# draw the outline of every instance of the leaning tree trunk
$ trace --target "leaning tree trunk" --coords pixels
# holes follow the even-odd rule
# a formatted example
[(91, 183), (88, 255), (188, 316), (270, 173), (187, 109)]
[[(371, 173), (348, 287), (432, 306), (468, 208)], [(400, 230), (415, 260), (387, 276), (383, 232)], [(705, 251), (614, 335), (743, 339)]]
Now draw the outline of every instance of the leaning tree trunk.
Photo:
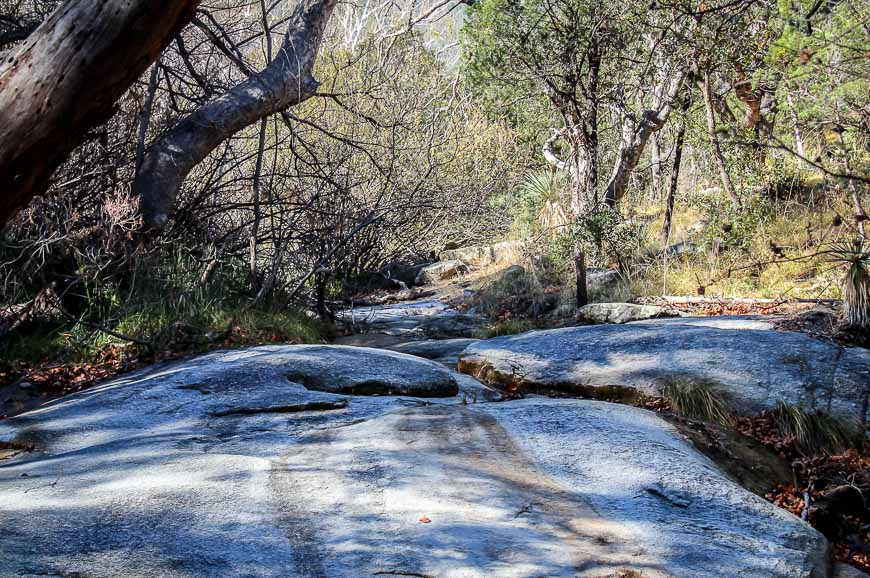
[(192, 16), (200, 0), (68, 0), (52, 13), (27, 39), (24, 44), (0, 64), (0, 220), (1, 225), (34, 197), (45, 192), (54, 171), (85, 138), (88, 131), (108, 120), (114, 112), (114, 104), (159, 55)]
[(319, 85), (311, 74), (326, 25), (338, 0), (301, 0), (288, 20), (288, 29), (277, 57), (262, 71), (252, 76), (216, 99), (204, 105), (182, 120), (170, 131), (153, 144), (147, 154), (141, 170), (134, 183), (134, 190), (139, 194), (142, 212), (147, 226), (157, 229), (162, 228), (167, 221), (178, 192), (184, 180), (191, 170), (222, 142), (240, 130), (267, 116), (301, 103), (314, 95)]
[(707, 125), (708, 137), (712, 151), (718, 170), (723, 187), (730, 198), (734, 207), (739, 207), (741, 203), (739, 198), (736, 193), (726, 166), (719, 139), (716, 126), (716, 122), (710, 77), (709, 72), (704, 72), (703, 77), (698, 83), (704, 100)]
[(684, 119), (677, 133), (675, 145), (674, 159), (670, 179), (666, 202), (666, 207), (662, 232), (662, 244), (666, 247), (669, 240), (673, 215), (676, 194), (678, 186), (686, 128), (686, 123)]
[(653, 134), (650, 141), (651, 171), (651, 200), (658, 200), (661, 195), (662, 166), (661, 165), (661, 143), (658, 134)]
[(609, 207), (614, 207), (625, 194), (629, 178), (636, 167), (651, 136), (664, 126), (673, 109), (673, 105), (685, 77), (685, 73), (681, 71), (671, 81), (668, 93), (656, 104), (654, 109), (646, 110), (637, 124), (629, 124), (627, 120), (623, 127), (623, 138), (614, 168), (605, 190), (604, 201)]

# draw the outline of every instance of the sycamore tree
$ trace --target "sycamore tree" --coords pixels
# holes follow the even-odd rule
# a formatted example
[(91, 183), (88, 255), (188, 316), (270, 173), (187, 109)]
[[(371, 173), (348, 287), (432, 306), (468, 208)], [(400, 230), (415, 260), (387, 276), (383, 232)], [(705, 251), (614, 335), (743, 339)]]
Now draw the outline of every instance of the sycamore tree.
[[(583, 216), (594, 213), (602, 202), (613, 208), (625, 195), (631, 174), (636, 168), (652, 135), (663, 127), (677, 99), (689, 69), (688, 59), (677, 41), (685, 33), (690, 20), (677, 11), (651, 14), (647, 6), (636, 3), (619, 4), (578, 0), (484, 0), (473, 5), (463, 33), (469, 80), (490, 106), (500, 110), (515, 122), (527, 121), (538, 131), (550, 129), (542, 145), (543, 158), (557, 170), (569, 176), (569, 213), (581, 222)], [(586, 258), (582, 243), (575, 243), (576, 306), (586, 305)], [(602, 177), (607, 162), (612, 168), (606, 181)]]
[[(543, 140), (543, 157), (551, 164), (570, 175), (571, 189), (570, 207), (576, 215), (603, 201), (612, 207), (625, 195), (631, 173), (636, 167), (651, 136), (665, 124), (688, 71), (687, 53), (679, 48), (677, 31), (686, 30), (690, 20), (677, 12), (650, 12), (647, 6), (636, 3), (619, 4), (578, 0), (484, 0), (473, 5), (463, 34), (469, 79), (479, 92), (516, 122), (527, 121), (540, 132), (536, 135)], [(540, 134), (543, 123), (549, 123), (547, 138)], [(604, 169), (606, 162), (612, 167), (606, 180)]]

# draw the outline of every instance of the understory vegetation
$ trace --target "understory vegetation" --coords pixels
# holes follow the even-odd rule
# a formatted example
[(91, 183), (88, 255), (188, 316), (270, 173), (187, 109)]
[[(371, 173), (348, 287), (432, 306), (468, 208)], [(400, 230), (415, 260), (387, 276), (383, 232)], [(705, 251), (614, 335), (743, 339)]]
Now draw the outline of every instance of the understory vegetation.
[[(46, 195), (38, 197), (3, 228), (0, 243), (3, 351), (7, 359), (34, 360), (65, 350), (84, 360), (108, 343), (131, 343), (155, 352), (187, 342), (208, 343), (231, 327), (254, 325), (238, 333), (292, 341), (321, 339), (324, 330), (305, 316), (313, 313), (327, 324), (342, 300), (414, 280), (402, 271), (433, 259), (445, 248), (521, 238), (528, 246), (527, 278), (490, 287), (488, 314), (515, 327), (494, 327), (493, 334), (534, 327), (546, 313), (568, 319), (577, 305), (577, 255), (588, 267), (617, 269), (625, 283), (602, 291), (590, 284), (591, 300), (610, 301), (663, 295), (784, 299), (847, 299), (842, 314), (850, 326), (867, 327), (870, 289), (864, 231), (868, 154), (866, 2), (746, 2), (698, 12), (691, 4), (619, 7), (566, 0), (515, 2), (488, 0), (473, 5), (341, 6), (327, 28), (313, 73), (321, 85), (316, 96), (241, 130), (212, 152), (185, 180), (172, 207), (172, 217), (158, 235), (142, 233), (140, 199), (133, 185), (147, 151), (193, 111), (274, 59), (286, 23), (284, 7), (209, 3), (119, 103), (112, 119), (89, 137), (53, 177)], [(57, 2), (5, 3), (0, 50), (12, 51)]]

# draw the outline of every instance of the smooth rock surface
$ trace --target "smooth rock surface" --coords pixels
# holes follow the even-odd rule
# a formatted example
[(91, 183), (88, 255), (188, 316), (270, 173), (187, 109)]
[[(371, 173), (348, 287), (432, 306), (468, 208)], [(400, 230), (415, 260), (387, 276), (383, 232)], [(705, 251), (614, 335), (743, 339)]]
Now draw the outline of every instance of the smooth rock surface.
[[(434, 338), (447, 339), (474, 336), (485, 321), (480, 316), (469, 313), (460, 313), (439, 300), (422, 300), (395, 304), (361, 307), (340, 311), (337, 316), (341, 321), (353, 327), (356, 331), (405, 337), (405, 341), (412, 339), (419, 340)], [(365, 344), (360, 341), (353, 344)]]
[(591, 394), (600, 388), (610, 396), (619, 387), (657, 396), (665, 382), (675, 377), (716, 381), (731, 398), (737, 411), (751, 413), (775, 407), (779, 401), (825, 410), (837, 415), (856, 418), (866, 422), (867, 399), (870, 394), (870, 350), (858, 348), (841, 348), (800, 333), (776, 331), (771, 324), (754, 317), (657, 319), (622, 325), (602, 325), (538, 331), (481, 341), (470, 345), (460, 357), (460, 369), (494, 384), (515, 384), (529, 390), (544, 388)]
[(618, 324), (665, 317), (681, 317), (680, 313), (672, 309), (651, 305), (643, 305), (628, 303), (592, 303), (580, 308), (576, 315), (578, 321), (597, 324), (613, 323)]
[(378, 331), (386, 334), (395, 335), (421, 333), (420, 327), (428, 318), (450, 316), (458, 314), (444, 303), (437, 300), (421, 300), (393, 304), (358, 307), (339, 311), (336, 316), (341, 321), (353, 327), (371, 331)]
[(415, 281), (416, 285), (423, 285), (435, 283), (442, 280), (446, 280), (468, 272), (469, 269), (465, 263), (459, 260), (448, 260), (434, 263), (421, 269)]
[[(421, 575), (445, 577), (599, 577), (635, 569), (646, 577), (825, 577), (827, 541), (800, 520), (732, 484), (657, 415), (636, 408), (579, 400), (530, 399), (504, 403), (462, 404), (468, 397), (436, 400), (390, 397), (351, 397), (311, 391), (286, 379), (306, 348), (286, 346), (217, 353), (141, 372), (53, 402), (44, 408), (0, 422), (0, 440), (35, 443), (41, 450), (0, 462), (0, 576), (283, 576), (352, 578), (377, 575)], [(347, 403), (337, 410), (288, 413), (296, 405), (333, 402)], [(459, 382), (463, 393), (483, 389), (466, 377)], [(363, 349), (373, 365), (385, 354)], [(424, 361), (401, 355), (409, 367)], [(262, 408), (257, 414), (229, 413), (245, 409)]]
[(416, 341), (403, 343), (387, 347), (387, 349), (432, 360), (455, 369), (460, 353), (472, 343), (476, 342), (476, 339), (468, 338), (455, 338), (453, 339), (439, 339)]
[(824, 577), (828, 564), (820, 562), (829, 546), (820, 534), (787, 512), (774, 508), (764, 499), (749, 493), (723, 477), (711, 462), (677, 434), (675, 429), (652, 412), (619, 404), (582, 400), (525, 399), (507, 403), (483, 405), (481, 409), (491, 414), (524, 452), (561, 486), (581, 495), (605, 521), (622, 520), (619, 528), (609, 525), (612, 543), (634, 544), (638, 562), (620, 567), (638, 571), (640, 575), (709, 578), (731, 576)]
[(283, 351), (282, 355), (287, 366), (287, 379), (303, 385), (310, 390), (361, 395), (410, 395), (418, 397), (450, 397), (458, 394), (458, 387), (452, 375), (439, 364), (401, 353), (377, 349), (328, 345), (300, 345)]

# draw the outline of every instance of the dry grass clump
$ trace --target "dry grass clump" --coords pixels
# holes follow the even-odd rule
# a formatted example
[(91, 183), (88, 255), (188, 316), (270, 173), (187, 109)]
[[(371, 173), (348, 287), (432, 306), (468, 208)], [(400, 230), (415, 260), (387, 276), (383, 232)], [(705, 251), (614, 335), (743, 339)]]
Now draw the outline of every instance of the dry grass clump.
[(860, 427), (845, 420), (838, 419), (825, 412), (808, 410), (800, 406), (786, 403), (781, 401), (772, 413), (775, 425), (780, 435), (786, 438), (791, 437), (800, 448), (808, 453), (815, 454), (821, 452), (837, 452), (860, 447), (863, 442), (863, 434)]
[(711, 380), (697, 379), (682, 377), (675, 377), (668, 380), (662, 389), (662, 395), (670, 404), (674, 410), (687, 417), (704, 421), (717, 423), (721, 425), (730, 426), (734, 424), (734, 417), (730, 405), (719, 384)]

